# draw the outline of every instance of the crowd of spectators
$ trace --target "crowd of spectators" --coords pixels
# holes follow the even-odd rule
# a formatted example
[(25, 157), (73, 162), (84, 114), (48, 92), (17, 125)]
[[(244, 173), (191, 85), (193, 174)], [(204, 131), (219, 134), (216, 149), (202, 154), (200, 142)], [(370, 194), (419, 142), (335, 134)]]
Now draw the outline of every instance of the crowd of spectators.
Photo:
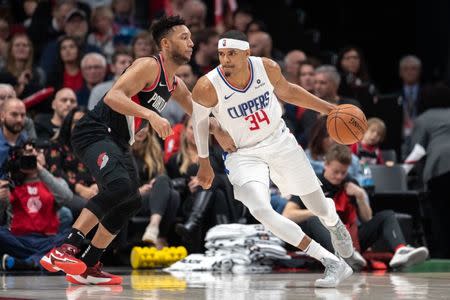
[[(324, 186), (351, 198), (346, 205), (336, 207), (352, 229), (357, 249), (363, 252), (388, 230), (397, 230), (397, 240), (387, 240), (392, 253), (407, 245), (392, 211), (372, 212), (369, 195), (360, 186), (364, 164), (384, 164), (382, 150), (390, 146), (382, 143), (385, 138), (400, 132), (403, 147), (397, 154), (399, 164), (417, 143), (427, 151), (423, 176), (420, 167), (416, 172), (423, 189), (430, 192), (426, 199), (432, 206), (434, 236), (429, 241), (433, 257), (450, 258), (448, 244), (441, 233), (448, 225), (449, 200), (445, 191), (450, 175), (450, 89), (444, 85), (425, 86), (421, 82), (421, 59), (407, 53), (398, 61), (401, 83), (393, 100), (400, 111), (401, 127), (395, 128), (386, 122), (380, 106), (382, 96), (370, 76), (370, 62), (365, 61), (362, 49), (352, 45), (337, 50), (336, 65), (320, 61), (319, 56), (295, 48), (284, 54), (273, 43), (269, 28), (251, 10), (233, 6), (220, 9), (208, 6), (200, 0), (149, 1), (153, 10), (144, 15), (140, 10), (141, 1), (125, 0), (80, 1), (70, 0), (26, 0), (5, 2), (0, 15), (0, 251), (3, 269), (38, 268), (37, 258), (59, 242), (86, 202), (98, 193), (98, 187), (89, 171), (72, 152), (70, 139), (73, 126), (87, 111), (92, 109), (134, 59), (157, 54), (158, 50), (147, 29), (153, 20), (165, 14), (181, 14), (192, 33), (195, 47), (190, 63), (179, 68), (176, 73), (191, 91), (198, 78), (218, 66), (217, 45), (220, 34), (228, 29), (238, 29), (248, 34), (252, 55), (269, 57), (280, 64), (288, 81), (297, 84), (325, 100), (337, 104), (354, 104), (363, 109), (369, 118), (369, 129), (360, 143), (347, 147), (339, 146), (328, 136), (325, 117), (316, 112), (286, 104), (280, 99), (286, 123), (307, 155)], [(173, 124), (175, 135), (164, 142), (159, 140), (151, 127), (139, 132), (132, 150), (139, 173), (142, 208), (138, 215), (148, 219), (141, 238), (126, 243), (150, 243), (159, 248), (174, 244), (183, 244), (192, 252), (203, 251), (203, 237), (207, 229), (217, 224), (255, 221), (233, 196), (231, 185), (227, 179), (220, 146), (213, 142), (210, 151), (216, 176), (211, 189), (206, 191), (200, 188), (196, 176), (198, 158), (190, 120), (175, 101), (170, 101), (162, 115)], [(271, 198), (278, 204), (277, 210), (302, 225), (310, 235), (331, 249), (326, 229), (302, 205), (301, 200), (295, 197), (284, 198), (278, 195), (275, 187)], [(334, 182), (329, 178), (336, 164), (345, 176)], [(207, 10), (215, 11), (215, 24), (207, 24)]]

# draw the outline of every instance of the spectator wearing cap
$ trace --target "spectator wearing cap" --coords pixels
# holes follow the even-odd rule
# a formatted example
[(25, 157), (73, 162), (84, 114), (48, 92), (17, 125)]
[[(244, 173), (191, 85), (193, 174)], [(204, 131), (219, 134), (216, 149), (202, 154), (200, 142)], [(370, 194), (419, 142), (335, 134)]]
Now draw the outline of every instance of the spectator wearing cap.
[(104, 81), (107, 71), (107, 63), (105, 57), (98, 53), (88, 53), (82, 58), (81, 63), (81, 69), (84, 81), (83, 87), (77, 93), (78, 105), (85, 107), (87, 106), (91, 91), (96, 85)]
[[(74, 9), (67, 14), (65, 19), (64, 28), (64, 32), (66, 35), (77, 39), (80, 44), (81, 53), (85, 53), (94, 52), (101, 53), (101, 50), (97, 47), (93, 45), (89, 45), (86, 41), (88, 32), (88, 22), (86, 14), (84, 11), (78, 9)], [(54, 65), (54, 61), (57, 56), (57, 46), (58, 42), (56, 39), (49, 42), (42, 53), (40, 64), (41, 68), (48, 72), (51, 70)]]
[(37, 57), (39, 57), (42, 49), (49, 41), (57, 39), (60, 36), (64, 34), (64, 26), (67, 14), (71, 11), (77, 8), (77, 4), (75, 0), (58, 0), (52, 8), (51, 1), (39, 1), (35, 11), (32, 17), (30, 26), (26, 29), (35, 47)]

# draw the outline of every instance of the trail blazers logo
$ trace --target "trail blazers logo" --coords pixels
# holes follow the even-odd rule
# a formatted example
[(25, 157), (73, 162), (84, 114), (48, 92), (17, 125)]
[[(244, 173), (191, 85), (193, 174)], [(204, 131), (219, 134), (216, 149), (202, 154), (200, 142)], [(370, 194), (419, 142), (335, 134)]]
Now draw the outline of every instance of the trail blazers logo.
[(103, 152), (98, 156), (97, 163), (98, 167), (99, 165), (100, 170), (105, 167), (107, 163), (109, 160), (109, 158), (107, 154), (105, 153), (107, 152)]

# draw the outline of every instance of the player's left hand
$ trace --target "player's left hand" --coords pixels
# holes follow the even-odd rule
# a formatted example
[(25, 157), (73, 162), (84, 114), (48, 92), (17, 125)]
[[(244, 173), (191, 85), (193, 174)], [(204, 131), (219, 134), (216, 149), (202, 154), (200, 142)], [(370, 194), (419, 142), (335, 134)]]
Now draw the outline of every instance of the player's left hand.
[(345, 190), (347, 194), (347, 195), (357, 197), (364, 197), (364, 190), (355, 184), (351, 182), (350, 182), (345, 185)]

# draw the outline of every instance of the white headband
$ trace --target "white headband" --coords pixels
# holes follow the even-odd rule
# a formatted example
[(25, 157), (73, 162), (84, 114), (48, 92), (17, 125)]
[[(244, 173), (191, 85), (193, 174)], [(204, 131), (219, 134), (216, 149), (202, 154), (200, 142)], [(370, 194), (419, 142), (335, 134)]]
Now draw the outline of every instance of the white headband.
[(227, 38), (222, 38), (224, 39), (220, 39), (218, 43), (218, 49), (229, 48), (237, 49), (242, 50), (248, 50), (250, 47), (248, 42), (240, 40)]

